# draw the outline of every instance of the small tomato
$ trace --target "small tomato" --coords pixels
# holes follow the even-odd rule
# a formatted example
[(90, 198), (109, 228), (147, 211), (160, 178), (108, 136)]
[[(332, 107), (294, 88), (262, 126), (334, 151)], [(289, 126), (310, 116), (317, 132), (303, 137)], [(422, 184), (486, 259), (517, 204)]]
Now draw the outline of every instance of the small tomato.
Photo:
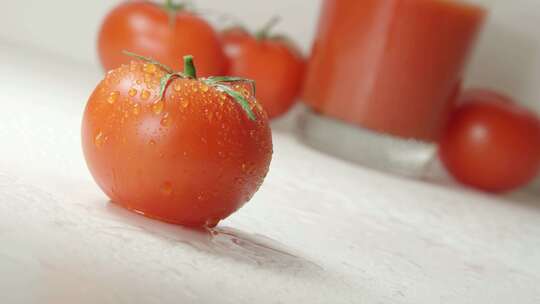
[(269, 36), (270, 27), (274, 25), (277, 19), (273, 19), (265, 28), (253, 35), (239, 27), (222, 32), (222, 39), (226, 54), (229, 59), (229, 75), (237, 76), (252, 79), (257, 83), (257, 98), (267, 111), (270, 118), (275, 118), (287, 112), (293, 105), (299, 94), (303, 80), (305, 65), (305, 60), (295, 46), (282, 36)]
[(457, 180), (465, 184), (490, 192), (502, 192), (512, 190), (527, 184), (538, 174), (540, 167), (540, 122), (535, 114), (513, 103), (510, 99), (498, 94), (483, 94), (477, 95), (466, 94), (466, 103), (459, 107), (452, 117), (440, 143), (440, 158), (447, 169)]

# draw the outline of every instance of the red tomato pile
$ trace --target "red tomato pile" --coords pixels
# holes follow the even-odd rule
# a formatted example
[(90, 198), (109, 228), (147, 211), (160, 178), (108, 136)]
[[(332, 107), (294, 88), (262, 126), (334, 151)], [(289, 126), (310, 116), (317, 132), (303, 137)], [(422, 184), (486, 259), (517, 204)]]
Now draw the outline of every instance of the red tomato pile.
[[(254, 34), (238, 29), (218, 33), (203, 19), (184, 5), (168, 0), (163, 4), (146, 1), (127, 1), (114, 8), (105, 18), (98, 36), (98, 51), (102, 64), (108, 73), (90, 97), (84, 114), (82, 132), (83, 149), (88, 166), (96, 182), (112, 201), (126, 208), (163, 221), (194, 227), (212, 227), (238, 209), (251, 198), (261, 185), (268, 171), (272, 153), (272, 142), (268, 119), (281, 115), (290, 109), (299, 93), (304, 69), (304, 59), (292, 44), (282, 37), (269, 34), (277, 20), (273, 20), (261, 30)], [(198, 78), (192, 58), (196, 59), (198, 73), (206, 78)], [(125, 51), (139, 60), (128, 58)], [(238, 77), (226, 77), (213, 75), (232, 75)]]
[(98, 41), (98, 53), (105, 69), (110, 70), (130, 61), (121, 52), (126, 50), (152, 58), (177, 70), (183, 70), (182, 62), (177, 59), (189, 54), (196, 58), (201, 76), (220, 75), (237, 76), (254, 80), (257, 84), (256, 96), (267, 112), (270, 118), (275, 118), (285, 113), (291, 108), (299, 94), (303, 79), (305, 60), (293, 44), (283, 36), (271, 35), (270, 31), (278, 19), (273, 19), (262, 29), (254, 34), (240, 28), (231, 29), (218, 34), (206, 21), (191, 11), (185, 5), (175, 4), (170, 0), (163, 5), (147, 1), (133, 1), (126, 2), (113, 9), (106, 17), (100, 29)]
[(507, 96), (488, 90), (468, 90), (462, 96), (460, 102), (461, 106), (456, 110), (443, 135), (440, 145), (440, 158), (447, 169), (457, 180), (465, 184), (490, 192), (503, 192), (513, 190), (530, 182), (540, 172), (540, 121), (535, 114), (517, 105)]
[[(268, 120), (284, 114), (292, 107), (301, 89), (306, 62), (299, 51), (287, 38), (269, 33), (278, 20), (274, 18), (260, 30), (252, 33), (238, 26), (218, 33), (207, 22), (183, 5), (168, 0), (162, 5), (148, 1), (128, 1), (114, 8), (106, 17), (99, 32), (98, 51), (103, 66), (109, 72), (91, 96), (84, 115), (82, 135), (84, 152), (90, 171), (101, 188), (116, 203), (151, 217), (188, 226), (214, 226), (239, 208), (253, 196), (267, 174), (272, 152), (272, 143)], [(440, 157), (449, 172), (462, 183), (491, 192), (509, 191), (529, 183), (540, 171), (540, 121), (534, 114), (518, 106), (508, 97), (489, 90), (468, 90), (461, 97), (461, 105), (454, 114), (440, 142)], [(198, 78), (191, 57), (181, 60), (186, 55), (194, 55), (199, 73), (208, 78)], [(135, 62), (122, 52), (131, 51), (142, 55)], [(229, 75), (237, 77), (207, 77), (212, 75)], [(256, 90), (247, 79), (256, 81)]]

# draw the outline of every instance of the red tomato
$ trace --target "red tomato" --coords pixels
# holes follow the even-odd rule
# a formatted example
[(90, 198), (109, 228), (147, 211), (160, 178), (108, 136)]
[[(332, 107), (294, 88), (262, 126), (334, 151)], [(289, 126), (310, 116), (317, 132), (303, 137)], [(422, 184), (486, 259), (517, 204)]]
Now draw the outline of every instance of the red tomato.
[[(97, 183), (113, 202), (150, 217), (172, 223), (195, 227), (204, 226), (212, 227), (242, 206), (257, 191), (268, 171), (272, 153), (272, 140), (267, 115), (249, 92), (238, 85), (209, 84), (207, 79), (172, 77), (168, 83), (161, 99), (160, 83), (169, 73), (157, 65), (133, 60), (130, 64), (111, 71), (97, 87), (89, 99), (84, 115), (82, 127), (82, 141), (84, 153), (89, 169)], [(238, 97), (233, 98), (232, 92), (243, 96), (245, 104), (239, 104)]]
[(267, 29), (254, 36), (241, 29), (234, 29), (226, 31), (222, 34), (222, 39), (226, 53), (229, 58), (229, 75), (244, 77), (255, 80), (257, 84), (257, 98), (267, 111), (270, 118), (275, 118), (285, 113), (291, 108), (299, 94), (303, 80), (305, 65), (305, 59), (301, 56), (300, 52), (285, 39), (278, 37), (268, 37)]
[(462, 183), (484, 190), (494, 192), (502, 192), (512, 190), (528, 183), (537, 175), (540, 169), (540, 122), (534, 114), (506, 100), (495, 97), (495, 101), (478, 100), (464, 104), (455, 112), (444, 134), (440, 144), (440, 156), (443, 163), (452, 175)]
[(240, 45), (247, 40), (252, 39), (251, 34), (245, 29), (241, 27), (233, 27), (222, 31), (221, 35), (221, 39), (223, 43), (224, 51), (227, 57), (234, 58), (238, 57), (241, 50)]
[(122, 4), (111, 11), (104, 20), (99, 33), (98, 46), (99, 56), (104, 67), (107, 71), (130, 61), (122, 54), (123, 50), (134, 52), (151, 57), (177, 70), (182, 70), (182, 61), (177, 59), (187, 54), (191, 54), (200, 61), (198, 68), (202, 76), (217, 75), (224, 75), (227, 69), (227, 61), (217, 34), (207, 22), (185, 10), (180, 9), (176, 10), (145, 1), (130, 1)]

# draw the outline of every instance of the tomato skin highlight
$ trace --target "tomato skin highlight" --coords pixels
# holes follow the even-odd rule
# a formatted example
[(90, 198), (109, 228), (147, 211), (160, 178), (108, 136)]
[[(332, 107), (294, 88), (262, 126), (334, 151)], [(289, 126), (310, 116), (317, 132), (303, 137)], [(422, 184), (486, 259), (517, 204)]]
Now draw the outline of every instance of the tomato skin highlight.
[(163, 221), (192, 227), (213, 226), (248, 202), (260, 186), (268, 172), (272, 154), (272, 140), (267, 115), (251, 95), (248, 100), (256, 116), (256, 120), (249, 119), (244, 110), (229, 96), (197, 80), (176, 78), (168, 84), (163, 100), (159, 98), (159, 83), (165, 73), (154, 65), (134, 61), (130, 64), (111, 71), (91, 95), (84, 113), (82, 128), (82, 144), (85, 157), (91, 173), (99, 186), (112, 201), (126, 208)]
[(276, 118), (286, 113), (294, 104), (300, 93), (306, 66), (305, 60), (297, 49), (285, 40), (273, 38), (258, 39), (241, 29), (231, 29), (222, 33), (222, 41), (229, 60), (229, 66), (228, 75), (237, 76), (255, 80), (257, 84), (257, 99), (263, 105), (271, 119)]
[(123, 55), (121, 51), (129, 51), (150, 57), (177, 70), (183, 70), (182, 56), (190, 54), (197, 59), (200, 76), (224, 75), (227, 70), (227, 61), (220, 42), (219, 36), (207, 22), (185, 10), (181, 10), (176, 13), (170, 13), (157, 4), (145, 1), (130, 1), (121, 4), (112, 10), (105, 18), (100, 29), (98, 40), (98, 52), (103, 67), (108, 70), (118, 67), (122, 64), (129, 63), (129, 58)]
[(540, 122), (536, 115), (508, 101), (498, 97), (494, 99), (485, 94), (475, 95), (481, 98), (463, 105), (455, 112), (442, 138), (439, 151), (441, 160), (450, 173), (461, 183), (489, 192), (506, 192), (528, 184), (540, 171)]
[(225, 30), (221, 32), (221, 39), (224, 46), (224, 52), (228, 58), (233, 58), (237, 57), (240, 51), (240, 45), (244, 42), (253, 38), (249, 32), (243, 28), (239, 27), (234, 27)]

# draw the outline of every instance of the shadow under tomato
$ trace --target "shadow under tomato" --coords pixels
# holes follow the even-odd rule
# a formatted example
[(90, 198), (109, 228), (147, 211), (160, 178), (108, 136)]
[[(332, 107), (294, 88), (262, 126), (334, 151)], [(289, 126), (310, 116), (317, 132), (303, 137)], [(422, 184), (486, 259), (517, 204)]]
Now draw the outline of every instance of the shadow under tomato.
[[(219, 227), (212, 229), (191, 229), (154, 220), (124, 209), (110, 202), (106, 208), (109, 213), (124, 223), (133, 227), (133, 232), (150, 234), (174, 245), (183, 245), (188, 246), (200, 252), (229, 259), (238, 262), (251, 264), (259, 268), (291, 272), (298, 274), (304, 273), (308, 275), (312, 275), (322, 270), (322, 268), (299, 255), (276, 241), (264, 236), (245, 232), (237, 229), (226, 227)], [(120, 229), (127, 230), (125, 227)]]

